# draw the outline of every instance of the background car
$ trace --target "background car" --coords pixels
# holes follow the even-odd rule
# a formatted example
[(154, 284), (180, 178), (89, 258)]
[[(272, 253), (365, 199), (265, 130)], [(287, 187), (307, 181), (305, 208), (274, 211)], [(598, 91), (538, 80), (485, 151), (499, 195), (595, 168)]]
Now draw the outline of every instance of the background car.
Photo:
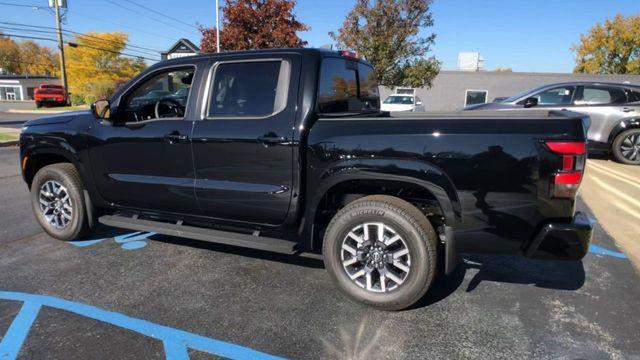
[(582, 82), (570, 82), (544, 85), (494, 103), (487, 103), (468, 106), (463, 110), (496, 110), (533, 109), (570, 110), (588, 115), (591, 119), (591, 124), (588, 132), (589, 146), (590, 150), (598, 150), (612, 153), (616, 160), (622, 163), (640, 165), (640, 86), (625, 84)]
[(425, 110), (422, 100), (418, 97), (413, 95), (407, 94), (392, 94), (387, 97), (383, 102), (381, 106), (381, 111), (396, 112), (403, 112), (407, 111), (416, 112), (424, 112)]

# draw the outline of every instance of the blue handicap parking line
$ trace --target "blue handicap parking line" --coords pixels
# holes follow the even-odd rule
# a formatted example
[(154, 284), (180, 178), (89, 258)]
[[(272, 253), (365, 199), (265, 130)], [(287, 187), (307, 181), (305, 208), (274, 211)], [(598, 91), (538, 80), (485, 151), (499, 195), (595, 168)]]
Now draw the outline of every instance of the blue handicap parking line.
[(110, 237), (99, 238), (95, 239), (86, 239), (73, 241), (69, 241), (68, 243), (75, 246), (80, 247), (87, 247), (102, 242), (106, 240), (113, 239), (116, 243), (120, 244), (122, 249), (127, 250), (131, 250), (143, 248), (147, 245), (147, 240), (151, 237), (158, 234), (151, 232), (134, 232), (121, 235)]
[(628, 257), (622, 252), (620, 252), (611, 250), (598, 246), (599, 245), (590, 244), (589, 248), (589, 252), (594, 254), (610, 256), (613, 257), (626, 259)]
[(15, 359), (38, 313), (39, 309), (43, 306), (55, 308), (100, 321), (129, 330), (134, 331), (146, 336), (162, 341), (164, 347), (166, 359), (171, 360), (189, 359), (188, 349), (196, 350), (231, 359), (282, 359), (282, 358), (258, 351), (242, 346), (214, 339), (140, 319), (131, 317), (120, 313), (105, 310), (92, 306), (44, 295), (36, 295), (24, 293), (0, 291), (0, 300), (9, 300), (23, 302), (23, 306), (14, 320), (0, 343), (0, 360)]

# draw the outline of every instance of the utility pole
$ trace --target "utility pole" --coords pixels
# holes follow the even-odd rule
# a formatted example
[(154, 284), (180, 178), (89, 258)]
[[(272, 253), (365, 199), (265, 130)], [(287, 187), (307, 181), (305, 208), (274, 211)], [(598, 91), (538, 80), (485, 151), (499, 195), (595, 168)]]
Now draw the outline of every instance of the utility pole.
[(216, 52), (219, 53), (220, 51), (220, 41), (219, 12), (219, 0), (217, 0), (215, 1), (216, 9)]
[(56, 24), (57, 32), (58, 43), (60, 55), (61, 74), (61, 78), (63, 85), (64, 89), (65, 101), (69, 102), (68, 101), (68, 86), (67, 82), (65, 62), (64, 49), (64, 45), (62, 35), (61, 21), (60, 10), (60, 0), (53, 0), (55, 11)]

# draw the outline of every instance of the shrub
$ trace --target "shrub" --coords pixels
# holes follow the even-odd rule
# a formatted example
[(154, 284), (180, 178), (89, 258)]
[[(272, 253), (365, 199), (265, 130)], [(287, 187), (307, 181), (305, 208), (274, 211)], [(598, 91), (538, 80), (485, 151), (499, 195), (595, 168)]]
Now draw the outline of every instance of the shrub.
[(76, 106), (80, 105), (85, 104), (85, 96), (86, 95), (82, 94), (73, 93), (69, 95), (69, 99), (72, 106)]
[(88, 94), (84, 96), (84, 103), (87, 104), (91, 104), (96, 101), (96, 96), (95, 96), (91, 94)]

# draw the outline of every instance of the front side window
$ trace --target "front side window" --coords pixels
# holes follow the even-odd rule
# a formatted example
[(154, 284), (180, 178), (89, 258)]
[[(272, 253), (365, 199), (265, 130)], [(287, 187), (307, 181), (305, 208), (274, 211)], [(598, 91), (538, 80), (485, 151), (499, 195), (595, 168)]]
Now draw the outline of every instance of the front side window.
[(623, 89), (611, 87), (602, 87), (584, 86), (583, 91), (582, 98), (575, 102), (576, 105), (593, 105), (616, 104), (626, 103), (627, 97)]
[(160, 72), (143, 81), (131, 94), (127, 95), (123, 108), (123, 117), (125, 122), (134, 122), (150, 120), (161, 118), (183, 118), (185, 114), (192, 81), (194, 76), (195, 68), (189, 68), (170, 70)]
[(319, 86), (318, 101), (319, 112), (324, 114), (339, 113), (355, 113), (380, 109), (380, 102), (377, 83), (371, 67), (360, 63), (339, 58), (325, 58), (322, 63)]
[(484, 90), (467, 90), (465, 96), (465, 106), (469, 106), (470, 105), (486, 103), (487, 101), (488, 91)]
[(209, 101), (208, 117), (262, 117), (269, 116), (283, 110), (286, 105), (286, 96), (288, 89), (289, 63), (281, 60), (268, 61), (257, 61), (230, 63), (223, 63), (217, 66), (215, 73)]
[(538, 105), (568, 105), (572, 103), (573, 98), (575, 91), (575, 86), (563, 86), (543, 91), (532, 96), (538, 100)]

